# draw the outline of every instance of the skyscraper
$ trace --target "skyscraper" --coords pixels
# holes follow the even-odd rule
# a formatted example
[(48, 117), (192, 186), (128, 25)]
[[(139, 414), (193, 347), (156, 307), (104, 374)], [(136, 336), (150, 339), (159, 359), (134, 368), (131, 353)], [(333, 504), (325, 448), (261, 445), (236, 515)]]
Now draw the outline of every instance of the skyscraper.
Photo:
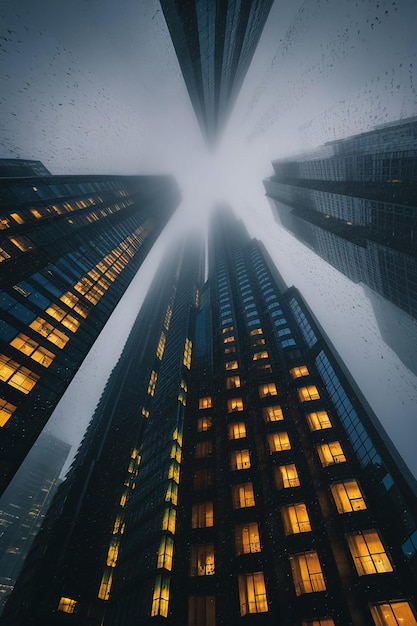
[(4, 489), (30, 449), (108, 318), (179, 202), (179, 192), (173, 178), (160, 176), (33, 176), (29, 177), (0, 178), (0, 343), (0, 489)]
[[(264, 182), (275, 215), (284, 226), (319, 255), (355, 282), (362, 282), (417, 320), (417, 123), (416, 117), (378, 127), (369, 132), (329, 143), (316, 150), (296, 158), (281, 159), (273, 162), (275, 175)], [(401, 348), (392, 346), (401, 357)], [(404, 355), (403, 360), (409, 364), (410, 360)]]
[(215, 142), (224, 126), (236, 100), (254, 53), (273, 2), (272, 0), (166, 0), (161, 0), (161, 5), (189, 94), (192, 103), (203, 134), (210, 144)]
[(199, 288), (202, 248), (198, 241), (166, 259), (111, 378), (66, 483), (61, 488), (1, 623), (105, 625), (156, 624), (199, 626), (248, 623), (260, 625), (315, 626), (417, 624), (417, 488), (375, 417), (295, 287), (288, 289), (259, 241), (251, 240), (242, 225), (225, 209), (213, 219), (209, 240), (209, 280)]

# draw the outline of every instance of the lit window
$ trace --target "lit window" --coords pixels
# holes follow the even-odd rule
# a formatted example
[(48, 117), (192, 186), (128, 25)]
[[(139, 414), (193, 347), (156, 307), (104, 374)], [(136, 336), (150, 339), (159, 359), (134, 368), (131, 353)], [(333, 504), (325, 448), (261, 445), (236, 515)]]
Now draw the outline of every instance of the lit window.
[(59, 348), (62, 349), (66, 344), (69, 340), (69, 337), (64, 333), (58, 330), (48, 323), (42, 318), (38, 317), (29, 325), (30, 327), (48, 340)]
[(187, 626), (215, 626), (215, 596), (189, 596), (188, 613), (188, 619)]
[(227, 409), (229, 413), (232, 412), (236, 412), (243, 411), (243, 402), (242, 398), (236, 398), (232, 399), (227, 400)]
[(168, 472), (168, 479), (173, 480), (178, 484), (179, 483), (180, 471), (180, 465), (175, 460), (171, 462)]
[(251, 466), (249, 450), (236, 450), (231, 452), (230, 457), (230, 466), (231, 470), (240, 470), (249, 468)]
[(254, 336), (255, 335), (259, 335), (263, 334), (263, 332), (261, 328), (257, 328), (250, 331), (250, 335)]
[(41, 363), (45, 367), (49, 367), (55, 357), (54, 354), (41, 346), (35, 341), (22, 333), (20, 333), (9, 343), (14, 347), (23, 353), (29, 356), (35, 361)]
[(226, 337), (223, 339), (223, 343), (225, 344), (234, 342), (235, 339), (234, 336), (228, 336), (230, 337)]
[(170, 502), (174, 505), (177, 505), (178, 497), (178, 485), (174, 482), (170, 482), (166, 493), (165, 500), (166, 502)]
[(164, 323), (164, 325), (167, 331), (169, 328), (170, 322), (172, 315), (172, 307), (169, 305), (166, 312)]
[(263, 407), (263, 416), (265, 421), (267, 422), (280, 421), (284, 419), (283, 413), (281, 407), (278, 405), (275, 406)]
[(176, 524), (176, 510), (171, 507), (165, 509), (163, 517), (162, 526), (162, 530), (172, 532), (170, 533), (175, 534)]
[(270, 452), (277, 452), (291, 449), (291, 445), (289, 440), (288, 433), (284, 432), (280, 432), (278, 433), (274, 433), (268, 434), (268, 444)]
[(154, 396), (157, 378), (157, 374), (155, 370), (152, 370), (148, 386), (147, 393), (152, 396)]
[(229, 432), (229, 439), (240, 439), (246, 437), (246, 427), (244, 422), (237, 422), (239, 423), (235, 423), (229, 424), (228, 430)]
[(157, 616), (168, 617), (168, 612), (170, 589), (170, 581), (169, 577), (163, 576), (157, 576), (155, 582), (153, 594), (151, 612), (151, 616)]
[(192, 576), (201, 576), (212, 575), (215, 573), (214, 558), (214, 544), (200, 544), (192, 546), (191, 551), (190, 574)]
[(290, 370), (290, 373), (293, 379), (299, 378), (302, 377), (309, 375), (309, 371), (307, 367), (307, 366), (302, 365), (304, 366), (301, 366), (295, 367)]
[(252, 358), (254, 361), (262, 359), (268, 358), (269, 356), (267, 351), (264, 351), (260, 352), (254, 353)]
[(234, 347), (228, 347), (224, 349), (224, 354), (231, 354), (236, 352), (236, 348)]
[(99, 598), (106, 601), (109, 600), (111, 587), (112, 586), (113, 570), (110, 568), (106, 568), (102, 578), (98, 594)]
[(286, 535), (302, 533), (311, 531), (311, 527), (306, 505), (302, 503), (292, 505), (284, 506), (281, 511), (285, 532)]
[(191, 365), (192, 353), (192, 343), (190, 339), (186, 338), (185, 343), (183, 359), (183, 363), (186, 368), (190, 369)]
[(296, 467), (293, 463), (288, 465), (280, 466), (275, 468), (275, 477), (278, 489), (297, 487), (301, 484), (300, 483)]
[(320, 396), (317, 387), (313, 385), (309, 385), (309, 386), (299, 388), (297, 391), (298, 391), (298, 395), (301, 402), (303, 402), (320, 399)]
[(322, 572), (320, 563), (317, 552), (313, 551), (294, 555), (290, 557), (290, 562), (296, 595), (298, 596), (305, 593), (309, 593), (318, 592), (326, 590), (326, 587)]
[(317, 451), (321, 462), (323, 467), (325, 467), (332, 464), (345, 462), (346, 459), (340, 444), (337, 440), (336, 442), (325, 443), (317, 445)]
[(213, 407), (212, 406), (212, 401), (211, 397), (203, 397), (199, 399), (199, 409), (204, 409)]
[(61, 597), (58, 606), (58, 610), (67, 613), (74, 613), (76, 609), (77, 603), (77, 601), (73, 599), (64, 597)]
[(114, 524), (113, 530), (113, 534), (123, 534), (125, 529), (125, 524), (124, 524), (122, 515), (117, 515)]
[(198, 503), (193, 505), (192, 510), (192, 528), (204, 528), (213, 526), (213, 502), (204, 502), (202, 503)]
[(198, 442), (195, 447), (195, 457), (198, 458), (206, 458), (212, 455), (213, 447), (212, 441), (204, 441), (202, 442)]
[(225, 334), (228, 332), (233, 331), (234, 329), (234, 327), (232, 326), (225, 328), (222, 329), (222, 333)]
[(306, 415), (307, 422), (311, 431), (315, 431), (317, 430), (331, 428), (332, 426), (330, 419), (327, 412), (323, 410), (319, 411), (313, 412)]
[(174, 459), (179, 463), (181, 462), (181, 458), (182, 454), (181, 446), (176, 443), (175, 442), (172, 446), (171, 451), (170, 458)]
[(25, 367), (22, 366), (5, 355), (0, 354), (0, 380), (17, 389), (23, 393), (28, 394), (38, 381), (40, 376), (34, 373)]
[(236, 553), (238, 556), (242, 554), (256, 553), (261, 551), (258, 525), (255, 521), (251, 523), (238, 525), (235, 530), (235, 537)]
[(225, 369), (227, 370), (231, 370), (238, 369), (238, 362), (236, 361), (229, 361), (225, 363)]
[(255, 501), (254, 496), (253, 487), (252, 483), (242, 483), (244, 484), (234, 485), (232, 488), (233, 503), (234, 509), (244, 508), (249, 507), (255, 506)]
[(62, 323), (66, 327), (70, 330), (75, 333), (78, 329), (81, 323), (73, 316), (69, 314), (66, 314), (66, 312), (56, 305), (52, 304), (51, 306), (47, 308), (45, 312)]
[(352, 557), (354, 561), (355, 567), (359, 576), (378, 573), (392, 572), (393, 569), (380, 539), (378, 532), (375, 530), (369, 530), (347, 534), (347, 540)]
[(234, 376), (226, 379), (226, 388), (229, 389), (238, 388), (241, 386), (240, 377), (238, 376)]
[(165, 349), (166, 337), (166, 336), (162, 331), (160, 337), (158, 344), (156, 352), (156, 355), (158, 359), (162, 360), (163, 354)]
[(260, 398), (277, 395), (276, 383), (268, 383), (259, 386), (259, 394)]
[(119, 551), (120, 543), (120, 537), (116, 537), (112, 539), (112, 540), (109, 547), (108, 552), (106, 565), (109, 567), (115, 567), (116, 565)]
[(164, 536), (161, 541), (158, 552), (157, 569), (162, 568), (171, 571), (172, 567), (173, 549), (174, 543), (172, 537)]
[[(6, 252), (3, 248), (0, 248), (0, 262), (1, 262), (10, 258), (11, 258), (11, 255)], [(1, 225), (0, 227), (1, 229)]]
[(24, 219), (22, 217), (19, 213), (11, 213), (10, 215), (18, 224), (22, 224), (24, 223)]
[(238, 579), (239, 592), (240, 610), (241, 616), (253, 613), (260, 613), (268, 611), (268, 607), (265, 584), (263, 572), (255, 572), (257, 573), (252, 573), (240, 575)]
[(302, 622), (302, 626), (335, 626), (334, 620), (331, 618), (318, 618), (320, 619), (304, 620)]
[(3, 399), (0, 398), (0, 427), (3, 427), (8, 421), (16, 409), (17, 407)]
[(359, 486), (356, 480), (352, 479), (348, 480), (344, 480), (343, 482), (337, 483), (331, 485), (331, 491), (339, 514), (355, 511), (367, 509), (365, 501)]
[(376, 626), (393, 626), (397, 625), (402, 626), (416, 626), (417, 622), (416, 618), (408, 601), (401, 600), (396, 601), (389, 601), (378, 604), (372, 605), (370, 607), (372, 617)]
[(201, 417), (203, 418), (199, 418), (197, 424), (197, 428), (198, 432), (206, 431), (210, 429), (212, 426), (212, 418), (210, 417)]
[(30, 211), (35, 218), (38, 219), (42, 217), (42, 215), (39, 210), (34, 209), (30, 209), (32, 210)]
[(194, 490), (199, 490), (206, 489), (210, 487), (214, 484), (214, 476), (212, 470), (208, 468), (204, 468), (195, 470), (193, 480), (193, 486)]

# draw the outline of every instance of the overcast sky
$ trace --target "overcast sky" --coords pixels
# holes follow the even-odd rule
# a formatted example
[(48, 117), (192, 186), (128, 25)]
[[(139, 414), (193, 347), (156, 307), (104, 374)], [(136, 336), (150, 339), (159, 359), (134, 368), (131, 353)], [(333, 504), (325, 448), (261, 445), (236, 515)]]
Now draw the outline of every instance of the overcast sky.
[(183, 202), (123, 300), (57, 410), (48, 428), (77, 444), (95, 406), (105, 380), (120, 351), (164, 249), (184, 223), (204, 223), (206, 213), (216, 200), (228, 201), (243, 218), (252, 234), (263, 240), (288, 284), (296, 284), (308, 301), (412, 471), (417, 476), (416, 442), (417, 380), (383, 343), (370, 305), (361, 286), (354, 284), (313, 254), (274, 223), (261, 180), (272, 174), (271, 160), (341, 137), (371, 129), (374, 125), (417, 114), (415, 26), (417, 22), (417, 3), (413, 0), (384, 1), (352, 0), (276, 0), (229, 124), (215, 154), (207, 153), (182, 77), (158, 0), (74, 0), (0, 1), (0, 156), (39, 159), (55, 174), (62, 173), (173, 173), (183, 192)]

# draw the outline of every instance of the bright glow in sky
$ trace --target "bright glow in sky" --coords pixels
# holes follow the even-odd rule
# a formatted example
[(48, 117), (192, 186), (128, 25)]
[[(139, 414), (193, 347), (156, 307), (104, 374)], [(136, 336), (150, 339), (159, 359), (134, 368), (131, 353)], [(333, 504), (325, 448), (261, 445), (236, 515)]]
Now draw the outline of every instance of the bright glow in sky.
[(372, 309), (360, 286), (354, 285), (307, 250), (274, 222), (261, 180), (272, 173), (270, 160), (338, 138), (368, 130), (374, 125), (417, 114), (415, 25), (417, 21), (417, 5), (414, 0), (357, 0), (276, 0), (231, 118), (216, 152), (207, 151), (193, 112), (158, 1), (125, 0), (116, 5), (113, 0), (73, 0), (64, 4), (55, 0), (21, 1), (2, 7), (0, 22), (6, 25), (4, 39), (0, 40), (0, 73), (4, 77), (0, 98), (2, 120), (0, 156), (39, 159), (54, 173), (171, 173), (177, 178), (184, 201), (110, 321), (107, 330), (82, 367), (78, 380), (90, 380), (89, 388), (75, 384), (55, 411), (56, 432), (77, 443), (101, 392), (105, 380), (120, 350), (165, 248), (184, 224), (204, 226), (208, 212), (216, 201), (229, 202), (246, 223), (251, 234), (263, 240), (287, 282), (299, 288), (318, 317), (377, 414), (417, 476), (417, 464), (414, 447), (417, 381), (382, 341)]

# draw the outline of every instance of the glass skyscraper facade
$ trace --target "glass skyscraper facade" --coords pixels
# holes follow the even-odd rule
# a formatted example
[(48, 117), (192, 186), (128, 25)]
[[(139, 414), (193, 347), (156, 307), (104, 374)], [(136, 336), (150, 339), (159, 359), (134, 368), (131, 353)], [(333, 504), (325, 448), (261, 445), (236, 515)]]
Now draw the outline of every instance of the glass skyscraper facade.
[(30, 449), (107, 320), (179, 202), (179, 191), (173, 178), (160, 176), (35, 176), (27, 177), (0, 178), (0, 344), (0, 488), (4, 489)]
[(199, 626), (234, 624), (321, 626), (416, 624), (417, 516), (416, 484), (297, 290), (286, 286), (260, 241), (254, 240), (224, 206), (213, 218), (209, 235), (208, 280), (202, 280), (203, 245), (194, 237), (165, 259), (105, 391), (66, 482), (61, 487), (0, 623), (105, 625), (156, 624)]
[(192, 103), (203, 134), (210, 144), (215, 142), (227, 119), (236, 100), (254, 53), (273, 2), (273, 0), (190, 0), (184, 2), (180, 0), (161, 0), (161, 5), (189, 94)]

